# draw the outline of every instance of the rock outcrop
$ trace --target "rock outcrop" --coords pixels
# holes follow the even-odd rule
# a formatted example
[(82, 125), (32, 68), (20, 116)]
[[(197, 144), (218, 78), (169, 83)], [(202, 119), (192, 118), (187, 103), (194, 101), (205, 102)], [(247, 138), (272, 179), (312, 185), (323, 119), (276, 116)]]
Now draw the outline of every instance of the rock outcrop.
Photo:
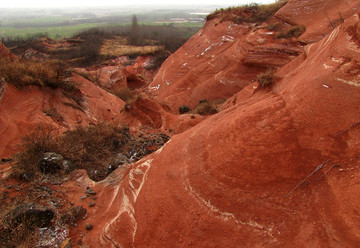
[[(240, 38), (245, 28), (225, 22), (216, 25), (216, 19), (211, 21), (194, 37), (165, 63), (151, 86), (157, 93), (157, 99), (174, 108), (187, 99), (194, 103), (205, 96), (200, 88), (207, 89), (206, 96), (221, 97), (237, 93), (224, 104), (224, 110), (182, 133), (173, 137), (163, 148), (136, 163), (114, 171), (106, 180), (92, 185), (101, 204), (89, 209), (87, 219), (71, 232), (72, 240), (80, 240), (85, 245), (96, 247), (311, 247), (360, 247), (359, 214), (360, 202), (357, 197), (360, 190), (358, 182), (360, 173), (359, 153), (360, 101), (359, 75), (360, 45), (360, 25), (359, 12), (350, 16), (321, 39), (302, 48), (298, 46), (271, 43), (266, 45), (282, 46), (281, 51), (290, 50), (292, 55), (280, 56), (273, 54), (275, 68), (285, 65), (275, 73), (275, 82), (271, 88), (259, 88), (257, 83), (248, 85), (259, 70), (260, 57), (256, 66), (250, 67), (242, 61), (249, 55), (237, 56), (252, 36), (267, 35), (265, 31), (258, 31)], [(290, 6), (307, 3), (318, 10), (312, 12), (314, 16), (327, 11), (327, 4), (321, 1), (289, 1)], [(339, 3), (340, 8), (354, 7), (354, 1)], [(85, 223), (95, 223), (91, 231), (85, 230)], [(308, 37), (319, 37), (313, 31)], [(285, 66), (297, 53), (301, 54)]]

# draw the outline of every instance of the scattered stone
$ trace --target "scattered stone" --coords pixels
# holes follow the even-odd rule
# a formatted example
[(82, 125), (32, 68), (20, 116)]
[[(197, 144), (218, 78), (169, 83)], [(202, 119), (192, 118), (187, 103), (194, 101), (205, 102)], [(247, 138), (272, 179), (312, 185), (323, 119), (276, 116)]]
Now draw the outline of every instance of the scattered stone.
[(88, 196), (83, 196), (82, 195), (81, 200), (85, 200), (87, 197)]
[(89, 207), (94, 207), (95, 205), (95, 203), (93, 202), (89, 202)]
[(195, 115), (191, 115), (191, 119), (195, 119)]
[(72, 170), (73, 164), (70, 160), (63, 160), (62, 165), (62, 167), (63, 169), (66, 174), (70, 172)]
[(53, 210), (41, 205), (30, 203), (26, 203), (28, 204), (22, 204), (17, 207), (9, 214), (8, 218), (10, 218), (10, 224), (11, 222), (14, 226), (18, 226), (20, 224), (24, 224), (28, 226), (44, 227), (48, 225), (50, 223), (54, 216), (54, 214)]
[(53, 173), (61, 169), (62, 169), (64, 158), (59, 154), (51, 152), (46, 152), (48, 153), (45, 153), (41, 161), (40, 166), (41, 171), (42, 171), (45, 173)]
[(125, 111), (130, 111), (131, 107), (129, 104), (126, 104), (125, 107)]
[(82, 219), (84, 219), (87, 213), (87, 210), (81, 206), (75, 206), (77, 207), (73, 208), (73, 216), (75, 221), (77, 222), (81, 220)]
[(84, 192), (88, 195), (96, 195), (96, 192), (90, 188), (89, 188)]
[(86, 230), (91, 230), (93, 228), (92, 224), (88, 223), (86, 225)]

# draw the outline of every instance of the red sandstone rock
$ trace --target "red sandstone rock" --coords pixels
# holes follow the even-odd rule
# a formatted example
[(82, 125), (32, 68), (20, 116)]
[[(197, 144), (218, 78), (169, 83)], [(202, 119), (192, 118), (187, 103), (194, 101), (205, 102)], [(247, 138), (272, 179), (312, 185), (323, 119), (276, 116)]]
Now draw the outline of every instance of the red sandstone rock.
[[(254, 84), (246, 87), (226, 103), (226, 108), (221, 112), (205, 120), (194, 127), (172, 138), (164, 148), (132, 165), (115, 171), (111, 176), (94, 186), (101, 206), (89, 209), (87, 222), (96, 224), (90, 234), (81, 227), (72, 230), (71, 236), (78, 241), (83, 234), (82, 243), (94, 247), (294, 247), (360, 247), (360, 239), (358, 211), (360, 202), (357, 196), (360, 190), (358, 182), (360, 173), (359, 152), (360, 147), (359, 134), (360, 79), (358, 75), (360, 55), (359, 28), (359, 15), (353, 15), (320, 41), (305, 47), (305, 52), (282, 68), (275, 75), (278, 79), (270, 89), (259, 88)], [(191, 52), (190, 42), (166, 63), (157, 76), (167, 78), (167, 71), (180, 81), (189, 75), (173, 74), (179, 63), (174, 60), (185, 48), (192, 62), (201, 49), (195, 46)], [(168, 89), (161, 89), (166, 85), (159, 85), (159, 99), (179, 101), (180, 93), (175, 96), (162, 92), (176, 92), (173, 85)], [(197, 87), (188, 83), (189, 92)], [(214, 75), (210, 68), (204, 74)]]
[(210, 100), (228, 98), (256, 80), (256, 75), (270, 68), (278, 68), (283, 66), (301, 53), (303, 44), (317, 41), (330, 32), (345, 19), (354, 14), (360, 7), (360, 3), (356, 1), (342, 1), (338, 0), (325, 3), (319, 0), (309, 1), (290, 0), (285, 6), (276, 13), (274, 17), (260, 27), (266, 27), (268, 23), (279, 23), (284, 30), (290, 25), (305, 25), (307, 31), (299, 38), (300, 42), (295, 39), (280, 39), (276, 38), (277, 31), (270, 31), (264, 28), (260, 29), (253, 24), (237, 24), (227, 21), (222, 22), (218, 19), (209, 20), (202, 29), (176, 52), (167, 59), (149, 87), (149, 92), (159, 101), (169, 106), (173, 112), (177, 111), (178, 107), (185, 104), (195, 107), (202, 98)]

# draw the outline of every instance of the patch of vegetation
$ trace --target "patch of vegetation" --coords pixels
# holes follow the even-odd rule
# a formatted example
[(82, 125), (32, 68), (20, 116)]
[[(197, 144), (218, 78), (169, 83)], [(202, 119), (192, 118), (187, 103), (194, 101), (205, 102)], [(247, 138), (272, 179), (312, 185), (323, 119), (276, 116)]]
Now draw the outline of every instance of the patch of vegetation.
[(180, 114), (184, 114), (190, 112), (191, 110), (191, 108), (186, 105), (183, 105), (179, 107), (179, 112)]
[[(115, 157), (122, 154), (126, 161), (133, 162), (156, 150), (167, 141), (169, 137), (160, 133), (156, 134), (142, 135), (139, 137), (132, 135), (127, 127), (117, 126), (110, 124), (101, 123), (85, 127), (81, 127), (74, 130), (68, 131), (63, 135), (56, 138), (51, 134), (55, 131), (51, 127), (47, 126), (41, 125), (31, 134), (25, 137), (21, 152), (16, 155), (12, 175), (15, 178), (33, 181), (39, 180), (47, 174), (55, 173), (59, 175), (78, 169), (85, 169), (91, 179), (96, 181), (103, 180), (109, 173), (109, 165), (112, 165), (111, 170), (117, 168), (120, 164), (112, 164)], [(47, 156), (53, 156), (52, 162), (58, 159), (59, 163), (45, 163)]]
[(16, 165), (12, 167), (12, 176), (18, 179), (30, 180), (34, 178), (40, 178), (42, 173), (41, 168), (41, 161), (45, 153), (54, 150), (56, 147), (52, 134), (55, 130), (50, 126), (42, 124), (39, 124), (37, 128), (30, 134), (24, 137), (23, 142), (20, 148), (22, 151), (15, 156)]
[(193, 113), (203, 115), (212, 115), (217, 113), (218, 112), (216, 106), (217, 105), (216, 102), (210, 102), (205, 99), (200, 101), (198, 106), (191, 112)]
[(239, 24), (244, 23), (261, 23), (266, 21), (272, 17), (275, 13), (287, 3), (287, 0), (281, 0), (271, 4), (261, 5), (255, 3), (249, 4), (243, 6), (217, 10), (213, 13), (207, 16), (207, 21), (215, 18), (221, 18), (221, 21), (232, 21)]
[(295, 25), (297, 26), (293, 26), (285, 30), (280, 31), (277, 35), (276, 37), (279, 38), (288, 38), (295, 37), (297, 38), (303, 34), (306, 30), (305, 26), (301, 25)]
[(268, 87), (273, 83), (274, 79), (274, 73), (272, 69), (270, 69), (265, 72), (261, 73), (257, 75), (257, 79), (261, 87)]

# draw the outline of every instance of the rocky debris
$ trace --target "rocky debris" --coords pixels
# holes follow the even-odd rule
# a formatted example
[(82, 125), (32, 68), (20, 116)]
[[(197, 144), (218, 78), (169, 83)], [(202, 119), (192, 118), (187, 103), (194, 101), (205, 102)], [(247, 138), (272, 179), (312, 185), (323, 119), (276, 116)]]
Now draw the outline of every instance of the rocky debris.
[(89, 207), (94, 207), (95, 206), (95, 202), (89, 202)]
[(131, 161), (127, 156), (122, 153), (118, 153), (112, 158), (110, 164), (108, 166), (108, 174), (109, 174), (120, 166), (124, 164), (131, 163)]
[(44, 227), (50, 224), (50, 223), (54, 216), (54, 211), (44, 206), (32, 203), (28, 203), (26, 204), (22, 204), (18, 206), (9, 214), (8, 218), (10, 218), (9, 222), (12, 226), (16, 226), (20, 224), (24, 224), (30, 227)]
[(89, 187), (88, 186), (85, 192), (88, 196), (92, 195), (96, 195), (96, 192)]
[(72, 214), (75, 222), (77, 222), (85, 218), (87, 214), (87, 210), (81, 206), (77, 206), (72, 209)]

